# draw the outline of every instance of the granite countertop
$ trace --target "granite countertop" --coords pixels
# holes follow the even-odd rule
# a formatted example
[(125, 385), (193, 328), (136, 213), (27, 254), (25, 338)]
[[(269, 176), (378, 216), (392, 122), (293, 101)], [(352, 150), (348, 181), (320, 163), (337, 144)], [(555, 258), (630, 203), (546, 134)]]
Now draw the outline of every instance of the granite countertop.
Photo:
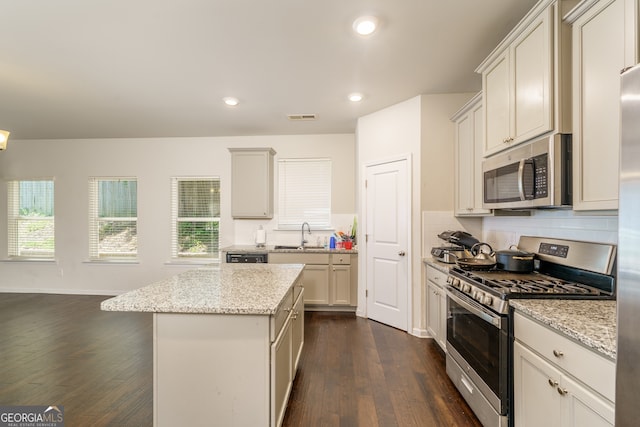
[(437, 260), (435, 258), (431, 257), (426, 257), (422, 259), (423, 262), (437, 269), (446, 274), (448, 274), (450, 269), (456, 266), (456, 264), (445, 263)]
[(586, 346), (612, 359), (616, 359), (617, 344), (616, 329), (617, 312), (615, 300), (567, 300), (545, 299), (511, 299), (510, 305), (521, 312), (576, 340)]
[(273, 315), (289, 290), (301, 274), (304, 268), (304, 264), (220, 264), (220, 266), (208, 266), (188, 271), (172, 277), (101, 302), (101, 309), (105, 311), (121, 311), (171, 313), (229, 314)]
[(358, 252), (357, 247), (349, 250), (345, 249), (327, 249), (322, 247), (318, 247), (310, 245), (305, 247), (305, 249), (292, 248), (280, 249), (282, 248), (275, 249), (275, 245), (268, 245), (264, 247), (257, 247), (254, 245), (234, 245), (226, 247), (220, 249), (221, 252), (250, 253), (269, 253), (273, 252), (282, 253), (330, 253), (353, 254), (357, 254)]

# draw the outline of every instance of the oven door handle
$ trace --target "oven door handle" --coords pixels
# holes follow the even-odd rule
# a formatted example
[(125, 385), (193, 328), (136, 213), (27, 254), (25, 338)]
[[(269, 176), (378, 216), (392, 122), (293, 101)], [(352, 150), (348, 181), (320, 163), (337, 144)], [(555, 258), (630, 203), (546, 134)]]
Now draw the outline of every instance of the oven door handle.
[(448, 287), (446, 290), (447, 296), (466, 309), (483, 320), (493, 325), (498, 328), (502, 328), (502, 317), (498, 315), (494, 315), (489, 313), (484, 310), (479, 306), (466, 301), (453, 293)]

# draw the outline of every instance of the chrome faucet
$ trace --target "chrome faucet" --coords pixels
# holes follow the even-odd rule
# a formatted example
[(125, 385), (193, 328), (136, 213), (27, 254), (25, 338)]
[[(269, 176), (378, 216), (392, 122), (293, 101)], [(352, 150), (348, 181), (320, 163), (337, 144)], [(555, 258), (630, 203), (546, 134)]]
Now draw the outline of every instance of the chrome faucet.
[(302, 225), (301, 232), (301, 247), (304, 248), (305, 243), (309, 243), (308, 242), (305, 238), (304, 232), (305, 226), (306, 225), (309, 234), (311, 234), (311, 230), (309, 224), (306, 222), (305, 221)]

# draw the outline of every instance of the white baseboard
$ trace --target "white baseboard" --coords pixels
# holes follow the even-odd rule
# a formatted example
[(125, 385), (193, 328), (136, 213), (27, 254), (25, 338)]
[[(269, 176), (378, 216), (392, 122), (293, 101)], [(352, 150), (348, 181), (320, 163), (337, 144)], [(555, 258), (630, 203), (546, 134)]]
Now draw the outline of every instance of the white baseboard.
[(431, 338), (433, 337), (429, 334), (428, 330), (420, 328), (413, 328), (411, 335), (421, 338)]

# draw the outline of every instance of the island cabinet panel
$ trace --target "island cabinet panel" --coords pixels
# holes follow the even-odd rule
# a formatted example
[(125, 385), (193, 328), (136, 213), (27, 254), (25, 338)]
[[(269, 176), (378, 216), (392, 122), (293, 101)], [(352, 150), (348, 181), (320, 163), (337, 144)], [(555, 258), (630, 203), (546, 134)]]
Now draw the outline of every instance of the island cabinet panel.
[(276, 341), (272, 344), (271, 351), (271, 357), (273, 362), (271, 365), (271, 393), (273, 400), (274, 411), (272, 412), (271, 425), (276, 426), (281, 424), (285, 413), (288, 399), (292, 388), (293, 376), (292, 333), (291, 323), (288, 322), (282, 330)]
[(304, 344), (304, 288), (297, 282), (286, 295), (274, 315), (222, 314), (198, 314), (154, 313), (154, 427), (219, 425), (230, 426), (281, 426)]
[(292, 319), (292, 354), (293, 358), (292, 375), (292, 381), (295, 377), (297, 368), (299, 364), (302, 352), (304, 341), (304, 292), (302, 287), (295, 287), (301, 290), (299, 295), (293, 308)]
[(257, 315), (189, 314), (154, 313), (154, 426), (161, 427), (208, 425), (228, 425), (265, 426), (270, 424), (270, 355), (271, 343), (269, 337), (270, 317)]

